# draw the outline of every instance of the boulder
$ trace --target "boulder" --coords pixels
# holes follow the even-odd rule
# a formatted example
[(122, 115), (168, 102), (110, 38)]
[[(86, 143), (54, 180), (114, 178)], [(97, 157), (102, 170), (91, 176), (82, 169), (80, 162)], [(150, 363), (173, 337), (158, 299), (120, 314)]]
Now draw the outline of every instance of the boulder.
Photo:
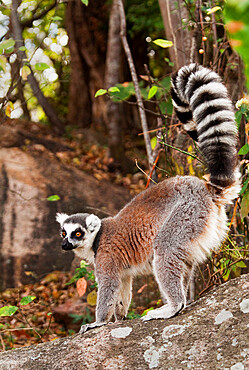
[(167, 320), (156, 320), (144, 322), (138, 319), (134, 320), (112, 323), (90, 331), (82, 335), (78, 334), (38, 345), (10, 351), (0, 354), (0, 368), (5, 370), (14, 369), (28, 369), (32, 370), (47, 369), (51, 370), (60, 369), (83, 369), (100, 370), (123, 369), (127, 370), (164, 369), (196, 369), (200, 370), (213, 369), (220, 369), (243, 370), (249, 368), (249, 275), (245, 275), (216, 288), (204, 297), (193, 303), (177, 316)]

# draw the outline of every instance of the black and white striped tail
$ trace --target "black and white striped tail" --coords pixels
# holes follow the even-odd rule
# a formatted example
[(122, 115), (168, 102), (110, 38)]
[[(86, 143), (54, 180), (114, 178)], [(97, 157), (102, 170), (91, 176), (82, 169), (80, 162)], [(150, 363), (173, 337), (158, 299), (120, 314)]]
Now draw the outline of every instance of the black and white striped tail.
[(237, 129), (232, 104), (226, 88), (223, 84), (220, 77), (214, 72), (202, 66), (195, 64), (182, 67), (179, 71), (172, 75), (172, 85), (171, 92), (174, 108), (179, 119), (190, 136), (198, 141), (201, 152), (202, 152), (209, 170), (211, 183), (223, 187), (229, 186), (236, 181), (237, 167), (238, 163), (236, 146), (237, 142)]

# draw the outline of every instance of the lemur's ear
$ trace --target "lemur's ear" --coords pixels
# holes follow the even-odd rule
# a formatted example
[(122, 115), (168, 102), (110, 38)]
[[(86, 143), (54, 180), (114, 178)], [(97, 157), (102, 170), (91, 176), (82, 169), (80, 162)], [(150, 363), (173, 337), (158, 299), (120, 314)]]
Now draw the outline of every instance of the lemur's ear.
[(101, 225), (101, 221), (96, 215), (92, 214), (90, 214), (90, 215), (86, 217), (86, 224), (87, 228), (90, 232), (97, 231), (98, 231)]
[(64, 222), (69, 216), (67, 214), (63, 213), (57, 213), (56, 216), (56, 220), (62, 227), (62, 225)]

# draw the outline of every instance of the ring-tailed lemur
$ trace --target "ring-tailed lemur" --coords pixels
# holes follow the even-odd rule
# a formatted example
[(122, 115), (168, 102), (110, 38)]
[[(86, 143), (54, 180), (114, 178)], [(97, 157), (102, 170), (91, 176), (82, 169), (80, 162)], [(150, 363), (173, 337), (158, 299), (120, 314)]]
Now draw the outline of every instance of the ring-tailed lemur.
[(153, 271), (165, 303), (161, 308), (150, 311), (143, 319), (169, 318), (177, 314), (185, 305), (189, 281), (195, 265), (205, 260), (210, 251), (217, 249), (225, 237), (227, 232), (225, 206), (237, 197), (240, 187), (237, 155), (236, 151), (237, 131), (231, 102), (219, 76), (212, 71), (196, 64), (191, 64), (181, 68), (172, 78), (172, 92), (173, 103), (178, 117), (183, 123), (187, 131), (196, 135), (210, 174), (209, 182), (190, 176), (178, 176), (167, 179), (139, 194), (115, 216), (101, 220), (93, 214), (77, 214), (69, 216), (65, 214), (57, 214), (57, 220), (61, 226), (63, 240), (62, 248), (66, 250), (73, 249), (78, 256), (94, 264), (98, 288), (96, 319), (94, 323), (82, 326), (81, 333), (91, 328), (103, 325), (112, 319), (113, 314), (118, 319), (126, 316), (130, 304), (133, 276)]

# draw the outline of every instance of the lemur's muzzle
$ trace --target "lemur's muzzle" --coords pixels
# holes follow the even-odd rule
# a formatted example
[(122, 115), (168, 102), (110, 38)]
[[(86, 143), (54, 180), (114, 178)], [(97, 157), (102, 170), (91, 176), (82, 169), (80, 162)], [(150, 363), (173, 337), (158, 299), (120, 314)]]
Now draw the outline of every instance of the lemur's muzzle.
[(65, 250), (71, 250), (75, 248), (76, 248), (76, 246), (72, 246), (74, 245), (70, 243), (67, 238), (63, 240), (62, 245), (62, 249)]

